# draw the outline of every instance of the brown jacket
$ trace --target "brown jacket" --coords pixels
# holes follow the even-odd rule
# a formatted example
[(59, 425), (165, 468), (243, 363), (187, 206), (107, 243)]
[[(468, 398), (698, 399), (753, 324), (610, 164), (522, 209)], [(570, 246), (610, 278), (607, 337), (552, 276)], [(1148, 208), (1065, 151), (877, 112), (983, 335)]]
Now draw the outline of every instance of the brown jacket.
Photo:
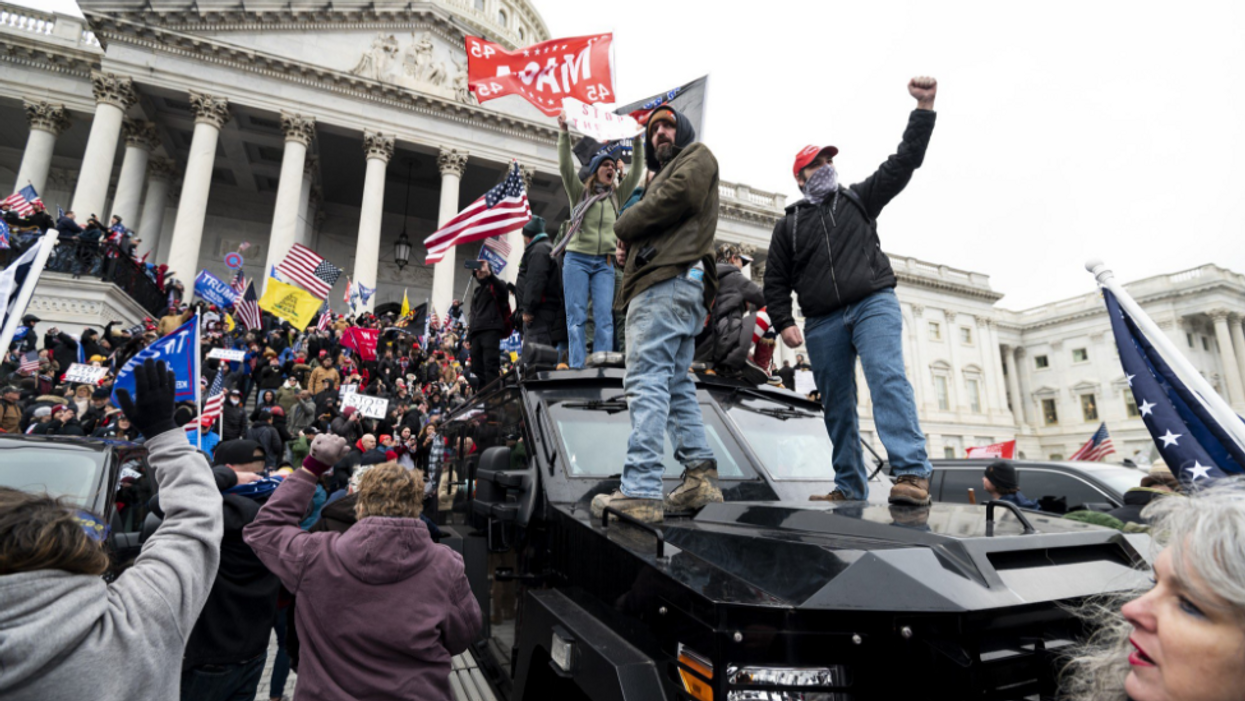
[[(713, 251), (719, 204), (719, 172), (716, 160), (709, 148), (700, 143), (692, 143), (684, 148), (653, 178), (640, 201), (624, 211), (613, 226), (616, 236), (628, 244), (628, 254), (622, 282), (615, 300), (615, 310), (622, 311), (641, 292), (661, 282), (677, 277), (698, 261), (704, 264), (705, 306), (709, 307), (716, 293), (717, 282)], [(650, 246), (655, 249), (652, 258), (642, 267), (637, 265), (637, 253)]]
[(322, 380), (327, 379), (332, 380), (333, 388), (340, 389), (341, 380), (340, 375), (336, 367), (331, 367), (327, 369), (322, 366), (317, 366), (311, 371), (308, 382), (309, 386), (308, 388), (313, 394), (317, 393), (323, 389)]
[(10, 403), (0, 397), (0, 431), (7, 433), (19, 433), (19, 429), (22, 410), (16, 403)]

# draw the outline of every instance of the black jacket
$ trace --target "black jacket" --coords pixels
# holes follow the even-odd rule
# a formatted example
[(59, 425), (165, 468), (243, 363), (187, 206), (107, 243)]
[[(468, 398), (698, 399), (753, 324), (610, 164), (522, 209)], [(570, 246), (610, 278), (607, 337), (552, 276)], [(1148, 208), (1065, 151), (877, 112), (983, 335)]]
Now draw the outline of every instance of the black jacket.
[(495, 275), (491, 275), (483, 281), (476, 280), (477, 286), (472, 296), (469, 338), (486, 331), (496, 331), (505, 335), (505, 314), (509, 309), (509, 293), (505, 283)]
[(244, 438), (248, 425), (245, 406), (241, 404), (235, 405), (226, 399), (222, 411), (222, 441)]
[(557, 262), (550, 256), (553, 246), (547, 235), (542, 233), (533, 239), (526, 247), (522, 256), (516, 281), (516, 307), (520, 312), (537, 316), (542, 312), (560, 310), (564, 312), (562, 278)]
[(742, 274), (740, 269), (728, 263), (718, 263), (716, 267), (719, 284), (718, 293), (711, 314), (712, 333), (706, 334), (708, 340), (697, 347), (696, 356), (698, 360), (711, 361), (717, 368), (742, 369), (751, 348), (754, 322), (744, 323), (743, 316), (749, 304), (759, 309), (766, 304), (762, 288)]
[(268, 422), (257, 422), (250, 427), (245, 438), (256, 442), (265, 450), (265, 466), (270, 469), (275, 468), (284, 456), (284, 444), (278, 431)]
[(858, 301), (879, 290), (896, 286), (896, 278), (886, 255), (882, 252), (875, 222), (882, 210), (908, 183), (913, 173), (922, 163), (935, 122), (935, 112), (927, 110), (913, 110), (896, 154), (889, 157), (872, 176), (829, 197), (818, 207), (803, 199), (787, 207), (786, 216), (775, 225), (769, 249), (764, 284), (768, 313), (775, 329), (781, 331), (795, 324), (790, 293), (794, 290), (805, 317), (824, 316), (848, 304)]
[(1143, 487), (1136, 487), (1125, 492), (1123, 496), (1124, 505), (1106, 513), (1126, 523), (1143, 524), (1148, 526), (1148, 522), (1141, 517), (1142, 510), (1150, 503), (1157, 498), (1170, 495), (1172, 493)]

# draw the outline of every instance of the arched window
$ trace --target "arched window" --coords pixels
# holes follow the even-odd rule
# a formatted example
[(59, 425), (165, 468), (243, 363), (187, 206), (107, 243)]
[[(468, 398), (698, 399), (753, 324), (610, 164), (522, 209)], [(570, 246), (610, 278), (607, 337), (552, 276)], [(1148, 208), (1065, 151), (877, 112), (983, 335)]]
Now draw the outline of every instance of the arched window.
[(508, 18), (506, 12), (503, 10), (498, 10), (498, 23), (503, 27), (507, 26), (507, 22)]

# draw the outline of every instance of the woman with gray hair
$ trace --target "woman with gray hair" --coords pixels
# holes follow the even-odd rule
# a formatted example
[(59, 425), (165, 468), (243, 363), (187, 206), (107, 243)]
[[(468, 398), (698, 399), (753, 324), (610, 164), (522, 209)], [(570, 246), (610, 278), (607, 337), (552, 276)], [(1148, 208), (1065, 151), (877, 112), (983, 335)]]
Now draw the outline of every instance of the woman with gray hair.
[(1233, 478), (1185, 498), (1167, 498), (1154, 501), (1143, 512), (1151, 524), (1155, 547), (1162, 548), (1153, 565), (1153, 587), (1117, 609), (1100, 605), (1087, 616), (1098, 631), (1073, 657), (1063, 681), (1069, 701), (1223, 701), (1245, 697), (1245, 479)]

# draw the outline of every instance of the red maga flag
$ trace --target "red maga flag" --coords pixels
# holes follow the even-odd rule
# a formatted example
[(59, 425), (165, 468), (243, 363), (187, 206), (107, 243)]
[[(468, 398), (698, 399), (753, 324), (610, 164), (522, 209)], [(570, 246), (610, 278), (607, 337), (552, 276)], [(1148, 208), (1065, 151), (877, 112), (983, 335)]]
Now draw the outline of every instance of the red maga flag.
[(1016, 442), (1014, 439), (1010, 441), (982, 446), (974, 446), (966, 449), (967, 458), (991, 458), (1014, 459), (1015, 453)]
[(368, 362), (376, 360), (377, 356), (376, 352), (379, 334), (379, 330), (354, 327), (349, 327), (343, 333), (341, 342), (343, 346), (356, 351), (363, 362)]
[(561, 110), (563, 97), (573, 97), (589, 104), (613, 102), (614, 86), (612, 52), (612, 34), (556, 39), (509, 52), (497, 44), (472, 36), (466, 37), (469, 87), (480, 103), (514, 93), (523, 97), (549, 116), (557, 116)]

